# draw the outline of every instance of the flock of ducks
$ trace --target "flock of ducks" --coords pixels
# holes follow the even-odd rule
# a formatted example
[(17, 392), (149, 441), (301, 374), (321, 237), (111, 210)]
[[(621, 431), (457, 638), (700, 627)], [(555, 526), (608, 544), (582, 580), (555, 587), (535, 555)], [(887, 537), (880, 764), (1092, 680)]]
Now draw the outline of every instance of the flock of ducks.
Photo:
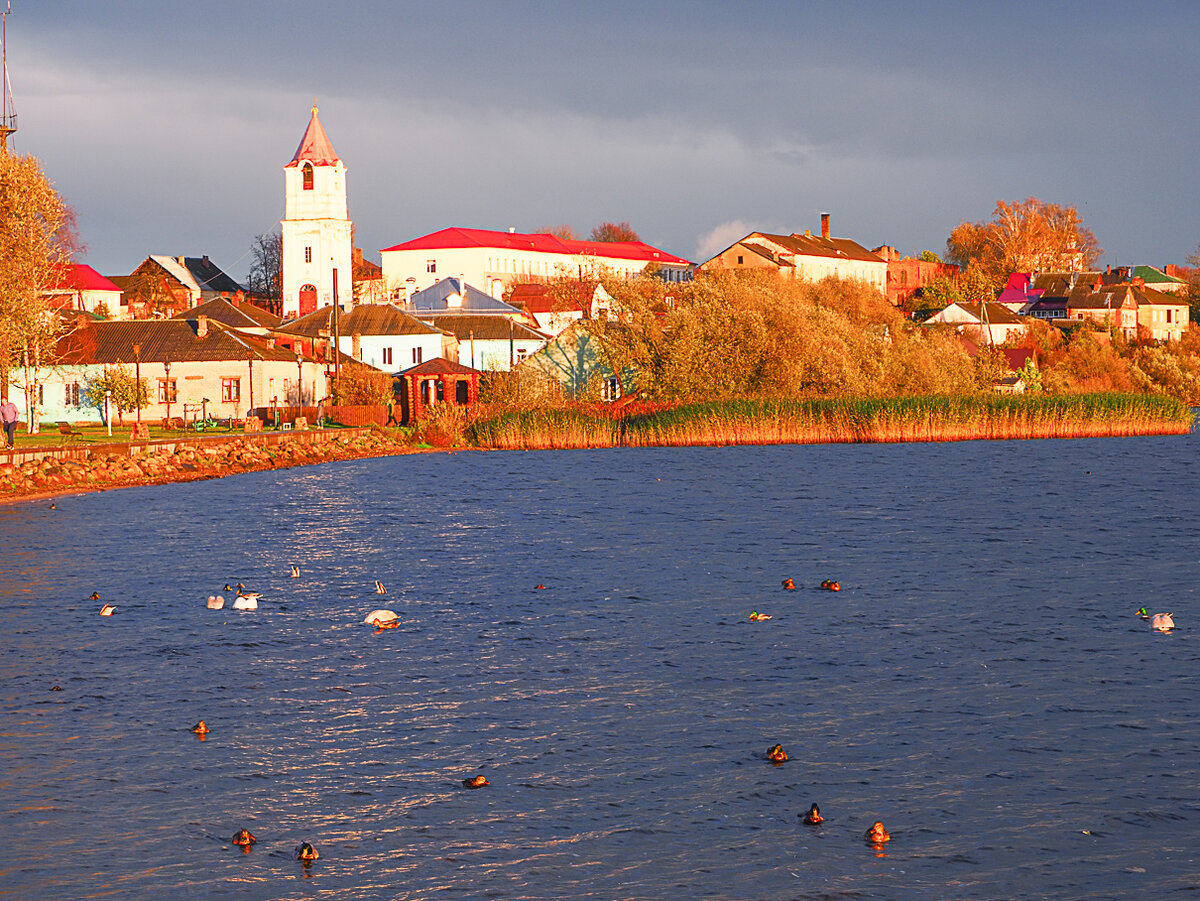
[[(882, 850), (882, 844), (892, 839), (881, 821), (876, 821), (867, 829), (863, 837), (865, 841), (872, 845), (878, 850)], [(814, 826), (820, 826), (824, 821), (817, 803), (813, 802), (807, 812), (797, 814), (805, 825)], [(787, 753), (780, 744), (775, 744), (766, 751), (766, 759), (778, 766), (789, 760)]]
[[(223, 591), (234, 592), (231, 607), (235, 610), (255, 611), (262, 596), (260, 592), (246, 591), (243, 584), (239, 583), (235, 586), (225, 585)], [(398, 614), (394, 610), (380, 608), (370, 612), (362, 622), (374, 627), (377, 634), (384, 630), (398, 628), (400, 623)], [(1150, 623), (1155, 632), (1171, 632), (1175, 627), (1172, 613), (1150, 614), (1146, 607), (1141, 607), (1134, 613)], [(864, 833), (863, 839), (878, 850), (892, 838), (881, 821), (875, 821)], [(295, 848), (295, 859), (301, 861), (306, 867), (319, 858), (318, 850), (310, 842), (303, 842)], [(231, 843), (248, 853), (257, 840), (245, 827), (232, 836)], [(778, 767), (789, 760), (787, 752), (778, 742), (766, 751), (766, 759)], [(824, 822), (818, 804), (814, 801), (807, 812), (798, 814), (805, 825), (818, 826)], [(491, 784), (482, 773), (462, 780), (462, 787), (475, 790)], [(206, 604), (208, 609), (221, 610), (225, 605), (225, 597), (221, 595), (209, 595)], [(203, 741), (210, 730), (202, 718), (191, 730)], [(823, 590), (840, 591), (842, 586), (836, 581), (826, 579), (819, 585)], [(749, 619), (756, 622), (770, 620), (771, 616), (756, 610), (751, 612)], [(114, 605), (105, 602), (100, 611), (100, 616), (112, 616), (116, 610)], [(782, 580), (784, 590), (796, 590), (796, 585), (792, 577)], [(381, 580), (374, 580), (377, 595), (385, 595), (387, 591)], [(300, 578), (300, 568), (292, 564), (290, 573), (293, 578)], [(93, 592), (89, 599), (100, 600), (99, 592)], [(541, 590), (546, 587), (540, 583), (535, 589)]]

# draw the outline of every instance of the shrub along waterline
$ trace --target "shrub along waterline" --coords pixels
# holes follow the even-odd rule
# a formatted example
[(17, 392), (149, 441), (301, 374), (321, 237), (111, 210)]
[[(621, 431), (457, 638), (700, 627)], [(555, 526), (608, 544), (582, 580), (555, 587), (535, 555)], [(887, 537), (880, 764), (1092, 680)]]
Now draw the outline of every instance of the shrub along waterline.
[(693, 404), (628, 416), (610, 415), (591, 409), (557, 408), (504, 412), (477, 422), (470, 428), (470, 441), (481, 446), (510, 449), (808, 443), (884, 442), (1099, 437), (1188, 433), (1195, 415), (1185, 403), (1166, 396), (1104, 394), (1048, 396), (948, 395), (889, 398), (845, 398), (798, 400), (730, 400)]

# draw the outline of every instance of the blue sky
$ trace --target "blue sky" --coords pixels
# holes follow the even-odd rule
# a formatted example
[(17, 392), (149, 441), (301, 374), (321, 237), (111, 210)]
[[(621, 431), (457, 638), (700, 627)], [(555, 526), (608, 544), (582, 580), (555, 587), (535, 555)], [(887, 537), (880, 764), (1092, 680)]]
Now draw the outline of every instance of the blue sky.
[(289, 0), (167, 4), (145, 0), (11, 0), (9, 64), (20, 128), (12, 142), (17, 152), (36, 155), (78, 215), (87, 261), (105, 274), (128, 274), (148, 253), (208, 255), (238, 280), (245, 277), (252, 238), (275, 227), (283, 213), (283, 167), (300, 141), (315, 97), (331, 141), (348, 168), (350, 208), (360, 246), (375, 260), (379, 249), (450, 225), (528, 231), (565, 222), (583, 234), (603, 220), (629, 220), (646, 241), (699, 260), (752, 230), (815, 230), (828, 210), (835, 235), (912, 252), (941, 250), (958, 221), (988, 219), (997, 200), (1041, 199), (1076, 206), (1114, 264), (1181, 262), (1200, 242), (1197, 166), (1200, 4), (1010, 3), (981, 7), (960, 3), (610, 2), (598, 4)]

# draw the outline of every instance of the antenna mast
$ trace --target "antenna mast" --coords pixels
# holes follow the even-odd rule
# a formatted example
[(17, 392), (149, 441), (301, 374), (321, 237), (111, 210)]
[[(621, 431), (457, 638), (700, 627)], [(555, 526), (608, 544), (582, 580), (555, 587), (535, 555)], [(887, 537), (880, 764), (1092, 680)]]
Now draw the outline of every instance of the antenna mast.
[(6, 10), (0, 14), (0, 58), (2, 58), (2, 78), (0, 78), (0, 153), (6, 153), (8, 136), (17, 130), (17, 117), (13, 101), (7, 65), (7, 40), (6, 35), (7, 15), (11, 13), (11, 0), (8, 0)]

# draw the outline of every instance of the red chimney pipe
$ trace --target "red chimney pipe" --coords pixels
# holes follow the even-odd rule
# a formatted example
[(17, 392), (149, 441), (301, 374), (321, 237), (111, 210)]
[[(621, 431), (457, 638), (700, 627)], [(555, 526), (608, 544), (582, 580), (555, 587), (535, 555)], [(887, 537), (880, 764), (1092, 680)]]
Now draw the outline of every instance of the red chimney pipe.
[(830, 239), (830, 214), (826, 213), (821, 213), (821, 237), (824, 239)]

